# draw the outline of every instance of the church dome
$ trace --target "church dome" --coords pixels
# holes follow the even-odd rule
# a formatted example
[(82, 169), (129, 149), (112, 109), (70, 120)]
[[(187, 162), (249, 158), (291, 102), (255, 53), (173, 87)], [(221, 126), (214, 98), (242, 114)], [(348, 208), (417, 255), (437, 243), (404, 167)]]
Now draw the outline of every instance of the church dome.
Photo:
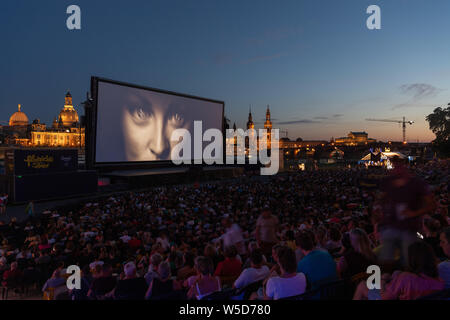
[(79, 118), (77, 112), (74, 108), (72, 104), (72, 97), (69, 91), (66, 95), (65, 98), (65, 104), (59, 115), (59, 124), (65, 127), (70, 127), (76, 125), (77, 122), (78, 124)]
[(59, 115), (60, 122), (61, 122), (63, 126), (68, 127), (72, 126), (78, 122), (79, 120), (79, 118), (76, 110), (72, 107), (73, 108), (68, 108), (64, 107), (61, 111)]
[(10, 117), (9, 124), (11, 126), (21, 126), (28, 125), (29, 120), (25, 113), (21, 111), (21, 106), (19, 103), (18, 107), (18, 111), (17, 111)]

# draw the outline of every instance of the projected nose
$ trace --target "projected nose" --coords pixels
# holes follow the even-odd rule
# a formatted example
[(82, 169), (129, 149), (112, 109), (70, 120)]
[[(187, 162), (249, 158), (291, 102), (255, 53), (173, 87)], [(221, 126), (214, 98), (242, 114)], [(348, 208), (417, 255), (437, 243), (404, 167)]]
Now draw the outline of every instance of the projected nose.
[(168, 146), (167, 141), (164, 134), (163, 125), (162, 121), (158, 121), (155, 126), (153, 133), (154, 133), (152, 141), (150, 148), (151, 152), (158, 155), (162, 154), (167, 147)]

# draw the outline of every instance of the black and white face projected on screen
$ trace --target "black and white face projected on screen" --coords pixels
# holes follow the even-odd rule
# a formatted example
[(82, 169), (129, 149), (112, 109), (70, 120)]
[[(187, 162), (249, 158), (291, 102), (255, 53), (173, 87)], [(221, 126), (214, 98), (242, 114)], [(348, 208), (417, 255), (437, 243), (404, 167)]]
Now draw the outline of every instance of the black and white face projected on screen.
[(193, 127), (194, 121), (202, 121), (203, 131), (212, 128), (221, 129), (222, 123), (223, 103), (209, 101), (144, 89), (131, 87), (112, 83), (99, 81), (98, 89), (96, 153), (96, 162), (134, 162), (170, 160), (171, 150), (179, 142), (171, 142), (172, 132), (177, 129), (187, 129), (193, 138)]

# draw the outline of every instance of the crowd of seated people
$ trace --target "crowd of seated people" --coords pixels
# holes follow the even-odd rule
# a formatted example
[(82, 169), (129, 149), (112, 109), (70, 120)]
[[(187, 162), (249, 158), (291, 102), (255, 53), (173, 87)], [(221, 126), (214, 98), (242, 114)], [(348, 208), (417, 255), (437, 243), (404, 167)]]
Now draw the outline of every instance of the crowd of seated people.
[[(450, 237), (448, 211), (449, 198), (448, 194), (449, 161), (433, 161), (410, 169), (430, 185), (436, 206), (423, 217), (422, 227), (415, 241), (408, 247), (408, 263), (383, 273), (382, 289), (369, 291), (365, 283), (367, 266), (383, 264), (379, 260), (383, 245), (379, 232), (378, 188), (366, 187), (361, 183), (372, 171), (364, 169), (317, 170), (263, 177), (243, 177), (224, 182), (159, 187), (145, 191), (121, 193), (72, 206), (48, 210), (23, 222), (12, 219), (8, 224), (0, 225), (0, 270), (3, 286), (21, 290), (26, 286), (36, 286), (48, 299), (97, 300), (130, 300), (205, 299), (214, 294), (230, 292), (231, 299), (283, 299), (316, 291), (330, 283), (341, 281), (348, 290), (345, 299), (416, 299), (450, 287)], [(66, 285), (67, 267), (77, 265), (81, 270), (81, 288), (69, 290)], [(322, 299), (323, 295), (316, 293), (313, 298)], [(251, 292), (241, 291), (250, 286)]]

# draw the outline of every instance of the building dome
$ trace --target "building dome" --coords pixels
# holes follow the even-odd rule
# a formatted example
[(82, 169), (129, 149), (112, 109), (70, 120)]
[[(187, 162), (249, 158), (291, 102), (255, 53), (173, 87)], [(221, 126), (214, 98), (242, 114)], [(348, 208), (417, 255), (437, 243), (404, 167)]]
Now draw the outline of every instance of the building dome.
[(59, 115), (60, 122), (61, 122), (63, 126), (68, 127), (75, 125), (77, 122), (78, 124), (79, 119), (78, 115), (76, 111), (73, 107), (71, 109), (64, 107), (61, 111)]
[(21, 106), (19, 103), (18, 107), (18, 111), (17, 111), (10, 117), (9, 121), (9, 125), (12, 126), (23, 126), (28, 125), (29, 120), (25, 113), (21, 111)]
[(72, 104), (72, 97), (69, 91), (67, 93), (65, 97), (65, 104), (62, 110), (60, 111), (58, 119), (59, 119), (59, 124), (65, 127), (71, 127), (77, 124), (79, 120), (79, 118), (77, 112), (74, 108)]

